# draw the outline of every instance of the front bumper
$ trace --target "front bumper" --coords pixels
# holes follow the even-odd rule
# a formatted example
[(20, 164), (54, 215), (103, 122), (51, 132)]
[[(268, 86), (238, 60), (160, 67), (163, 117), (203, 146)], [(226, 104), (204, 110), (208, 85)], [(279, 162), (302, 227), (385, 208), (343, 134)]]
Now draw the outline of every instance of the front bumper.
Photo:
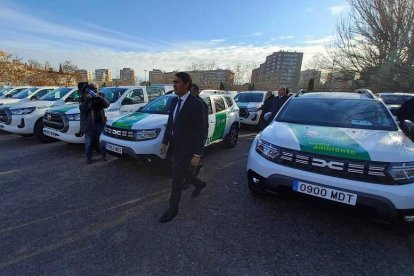
[(152, 158), (158, 160), (162, 160), (166, 159), (166, 156), (161, 155), (160, 152), (162, 142), (163, 132), (161, 132), (156, 139), (144, 141), (133, 141), (123, 140), (112, 137), (107, 136), (103, 134), (101, 137), (101, 144), (104, 148), (107, 143), (113, 145), (122, 147), (122, 155), (117, 153), (113, 152), (107, 150), (107, 153), (120, 157), (126, 156), (130, 158), (137, 159), (145, 159)]
[(275, 192), (281, 189), (293, 190), (293, 180), (301, 181), (323, 187), (330, 188), (350, 193), (357, 194), (357, 206), (367, 207), (375, 211), (375, 215), (385, 220), (392, 222), (404, 222), (414, 224), (414, 183), (405, 185), (389, 185), (370, 183), (329, 176), (300, 170), (276, 164), (269, 161), (258, 154), (255, 149), (255, 143), (253, 143), (249, 153), (248, 160), (247, 171), (249, 183), (262, 190), (267, 190)]
[(17, 134), (33, 134), (34, 132), (34, 127), (38, 119), (42, 118), (42, 114), (37, 116), (33, 114), (29, 114), (27, 115), (12, 115), (10, 124), (5, 124), (7, 123), (0, 122), (0, 129), (10, 133)]
[(247, 117), (243, 117), (241, 115), (239, 119), (241, 124), (250, 125), (258, 125), (260, 120), (261, 112), (263, 111), (259, 111), (255, 112), (248, 112), (248, 116)]
[(43, 134), (49, 137), (50, 137), (63, 141), (67, 143), (76, 144), (80, 144), (85, 143), (85, 141), (84, 134), (80, 134), (80, 125), (79, 121), (69, 121), (69, 126), (68, 131), (64, 132), (54, 129), (46, 127), (43, 128)]

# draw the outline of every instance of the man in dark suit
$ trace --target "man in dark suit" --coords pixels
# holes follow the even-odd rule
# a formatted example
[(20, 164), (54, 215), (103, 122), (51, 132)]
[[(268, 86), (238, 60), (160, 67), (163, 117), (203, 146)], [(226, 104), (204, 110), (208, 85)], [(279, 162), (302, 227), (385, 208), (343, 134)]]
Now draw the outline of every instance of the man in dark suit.
[(289, 97), (287, 94), (288, 89), (284, 87), (280, 87), (278, 91), (278, 96), (274, 98), (273, 110), (272, 112), (273, 116), (272, 117), (274, 118), (281, 108), (289, 98)]
[[(204, 106), (200, 100), (190, 94), (192, 83), (190, 75), (183, 72), (175, 74), (174, 85), (175, 94), (178, 96), (173, 102), (170, 110), (169, 117), (161, 148), (161, 154), (166, 154), (168, 146), (172, 147), (173, 161), (173, 175), (169, 208), (165, 214), (160, 217), (160, 222), (164, 223), (173, 219), (178, 213), (182, 187), (185, 178), (190, 165), (196, 167), (199, 165), (205, 142), (205, 129)], [(197, 197), (207, 184), (201, 181), (191, 181), (195, 188), (191, 196)]]

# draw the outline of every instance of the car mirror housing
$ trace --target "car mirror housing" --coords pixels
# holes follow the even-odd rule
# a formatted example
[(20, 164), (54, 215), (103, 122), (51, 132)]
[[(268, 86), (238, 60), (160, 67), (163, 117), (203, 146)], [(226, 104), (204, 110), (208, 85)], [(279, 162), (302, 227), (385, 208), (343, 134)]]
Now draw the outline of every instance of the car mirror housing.
[(272, 120), (273, 116), (272, 117), (272, 112), (269, 112), (265, 114), (264, 117), (265, 121), (270, 122)]

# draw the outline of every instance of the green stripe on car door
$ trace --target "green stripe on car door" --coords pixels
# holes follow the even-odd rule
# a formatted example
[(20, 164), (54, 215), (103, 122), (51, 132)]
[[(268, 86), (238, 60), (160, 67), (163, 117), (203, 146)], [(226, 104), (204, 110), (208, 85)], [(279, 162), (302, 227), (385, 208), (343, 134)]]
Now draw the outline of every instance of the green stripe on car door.
[(215, 114), (216, 121), (215, 126), (214, 132), (212, 138), (211, 137), (211, 142), (222, 139), (224, 135), (226, 125), (227, 113), (225, 110), (224, 112), (218, 113)]

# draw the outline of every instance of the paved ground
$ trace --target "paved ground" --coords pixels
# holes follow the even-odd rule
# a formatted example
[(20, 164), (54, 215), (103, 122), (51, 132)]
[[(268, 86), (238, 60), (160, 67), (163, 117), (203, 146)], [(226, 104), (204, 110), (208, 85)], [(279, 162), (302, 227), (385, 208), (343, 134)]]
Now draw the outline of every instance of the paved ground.
[(84, 165), (81, 147), (62, 143), (42, 144), (31, 138), (0, 134), (0, 275), (43, 274), (47, 275), (80, 274), (230, 274), (234, 275), (291, 274), (414, 274), (414, 247), (407, 237), (384, 225), (373, 222), (352, 212), (312, 200), (287, 195), (260, 197), (252, 196), (246, 186), (245, 171), (247, 152), (254, 135), (245, 131), (237, 148), (230, 150), (218, 145), (208, 150), (201, 176), (210, 184), (197, 200), (190, 197), (191, 189), (183, 194), (180, 216), (168, 224), (158, 224), (158, 217), (166, 210), (170, 181), (158, 168), (143, 167), (131, 161), (112, 158), (107, 164), (101, 161), (89, 166)]

